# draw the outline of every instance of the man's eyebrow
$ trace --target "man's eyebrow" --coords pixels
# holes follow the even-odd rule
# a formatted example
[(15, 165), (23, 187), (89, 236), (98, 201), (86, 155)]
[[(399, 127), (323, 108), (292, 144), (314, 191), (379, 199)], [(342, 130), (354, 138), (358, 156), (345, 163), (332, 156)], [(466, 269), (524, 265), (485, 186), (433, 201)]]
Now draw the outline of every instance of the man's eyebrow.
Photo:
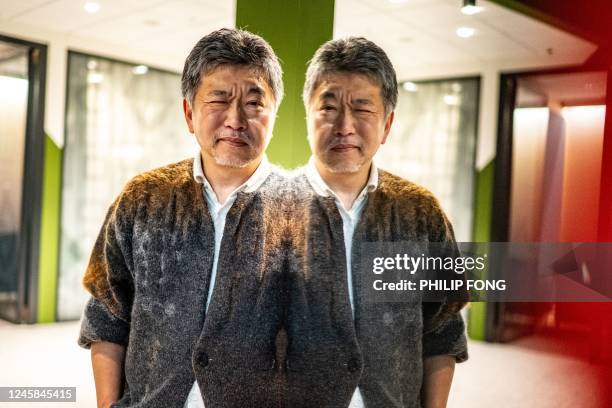
[(321, 94), (320, 99), (336, 99), (336, 95), (335, 92), (331, 91), (326, 91)]
[(356, 105), (372, 105), (373, 103), (370, 99), (364, 98), (353, 99), (352, 103)]
[(261, 87), (257, 85), (254, 85), (250, 87), (247, 93), (249, 95), (254, 94), (260, 96), (265, 96), (265, 90)]
[(226, 97), (228, 96), (228, 92), (223, 90), (212, 90), (207, 94), (210, 96), (222, 97)]

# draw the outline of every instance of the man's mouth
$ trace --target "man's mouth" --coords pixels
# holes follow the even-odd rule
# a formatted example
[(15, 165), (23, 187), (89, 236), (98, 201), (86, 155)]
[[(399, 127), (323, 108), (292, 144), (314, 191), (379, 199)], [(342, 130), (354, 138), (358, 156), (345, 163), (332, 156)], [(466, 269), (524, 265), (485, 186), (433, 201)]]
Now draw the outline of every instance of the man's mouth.
[(359, 147), (355, 145), (351, 144), (337, 144), (333, 146), (329, 149), (335, 152), (342, 153), (351, 151), (354, 149), (359, 149)]
[(248, 146), (248, 143), (243, 140), (243, 139), (236, 137), (223, 137), (225, 138), (221, 138), (217, 141), (222, 142), (224, 142), (229, 145), (233, 147), (243, 147)]

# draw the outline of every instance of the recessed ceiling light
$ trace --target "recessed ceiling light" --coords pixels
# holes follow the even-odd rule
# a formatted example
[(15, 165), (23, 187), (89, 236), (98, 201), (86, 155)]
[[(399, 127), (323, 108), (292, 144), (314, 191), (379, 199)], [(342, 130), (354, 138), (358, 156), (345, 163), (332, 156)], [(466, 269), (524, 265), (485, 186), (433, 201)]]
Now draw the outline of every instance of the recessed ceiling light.
[(461, 37), (462, 38), (469, 38), (475, 35), (476, 31), (474, 28), (470, 27), (458, 27), (456, 31), (457, 36)]
[(100, 9), (100, 4), (96, 2), (88, 2), (84, 4), (84, 10), (88, 13), (92, 14), (98, 12)]
[(97, 61), (93, 60), (89, 60), (87, 63), (87, 68), (90, 70), (94, 70), (96, 69), (98, 65)]
[(472, 5), (467, 5), (461, 8), (461, 12), (466, 15), (473, 15), (481, 12), (485, 9), (483, 7)]
[(413, 82), (411, 82), (407, 81), (402, 84), (402, 88), (406, 91), (411, 92), (416, 92), (418, 88), (418, 86)]
[(132, 68), (132, 70), (133, 74), (138, 75), (143, 75), (147, 73), (148, 71), (148, 67), (145, 65), (138, 65)]
[(450, 106), (457, 106), (459, 103), (459, 97), (456, 95), (447, 95), (449, 94), (445, 95), (444, 94), (443, 99), (444, 103)]

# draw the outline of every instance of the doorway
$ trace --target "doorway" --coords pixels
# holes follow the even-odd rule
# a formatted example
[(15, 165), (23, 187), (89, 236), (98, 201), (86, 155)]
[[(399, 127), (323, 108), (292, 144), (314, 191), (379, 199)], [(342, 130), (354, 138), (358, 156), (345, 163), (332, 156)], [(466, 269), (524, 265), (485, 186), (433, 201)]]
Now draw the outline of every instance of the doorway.
[[(603, 180), (604, 135), (606, 130), (606, 110), (610, 108), (609, 86), (609, 72), (604, 70), (561, 70), (549, 72), (514, 74), (502, 76), (500, 115), (497, 152), (491, 241), (530, 242), (597, 242), (601, 226), (600, 211), (602, 191), (606, 186)], [(487, 338), (492, 341), (512, 341), (533, 334), (546, 339), (547, 349), (582, 357), (593, 362), (612, 361), (610, 354), (602, 344), (609, 344), (612, 305), (608, 303), (492, 303), (487, 305)]]
[(36, 306), (41, 186), (44, 142), (43, 121), (44, 86), (46, 59), (46, 46), (6, 37), (0, 36), (0, 308), (0, 318), (15, 322), (34, 322), (36, 318)]

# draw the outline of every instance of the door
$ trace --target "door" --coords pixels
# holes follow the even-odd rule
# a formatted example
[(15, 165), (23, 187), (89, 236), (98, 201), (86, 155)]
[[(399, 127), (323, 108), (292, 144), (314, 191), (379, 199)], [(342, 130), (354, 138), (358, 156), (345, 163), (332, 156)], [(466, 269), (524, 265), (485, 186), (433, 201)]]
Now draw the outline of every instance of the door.
[(36, 273), (38, 265), (38, 228), (40, 220), (40, 192), (42, 168), (44, 135), (42, 130), (45, 56), (47, 49), (43, 46), (0, 36), (0, 317), (15, 322), (35, 322), (36, 286)]

